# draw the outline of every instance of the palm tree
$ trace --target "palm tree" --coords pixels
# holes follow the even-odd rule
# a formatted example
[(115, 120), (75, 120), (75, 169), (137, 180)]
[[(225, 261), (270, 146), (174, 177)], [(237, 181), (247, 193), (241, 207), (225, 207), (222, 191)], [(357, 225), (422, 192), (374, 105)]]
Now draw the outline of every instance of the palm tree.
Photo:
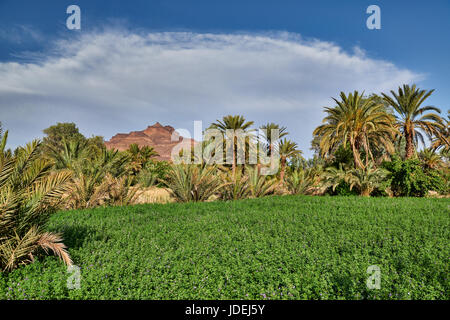
[(66, 140), (63, 138), (61, 147), (57, 147), (50, 145), (46, 145), (47, 150), (46, 155), (50, 157), (55, 163), (55, 168), (58, 169), (65, 169), (65, 168), (73, 170), (78, 164), (88, 156), (87, 146), (86, 142), (78, 139)]
[(447, 115), (447, 119), (443, 119), (444, 124), (442, 128), (437, 133), (436, 131), (435, 137), (432, 141), (432, 143), (431, 147), (435, 150), (442, 148), (442, 152), (446, 153), (450, 152), (450, 110), (449, 110)]
[(171, 171), (170, 178), (162, 181), (170, 190), (171, 195), (180, 202), (201, 201), (206, 201), (213, 195), (216, 193), (225, 185), (217, 175), (217, 168), (214, 166), (206, 167), (208, 166), (185, 164), (180, 164), (171, 166)]
[(243, 116), (239, 115), (231, 116), (233, 115), (229, 115), (220, 120), (215, 120), (218, 122), (212, 123), (211, 128), (219, 129), (226, 139), (230, 139), (233, 138), (232, 149), (232, 172), (234, 177), (236, 172), (236, 168), (237, 160), (236, 162), (237, 146), (237, 138), (234, 134), (231, 138), (226, 136), (228, 130), (241, 130), (244, 132), (249, 132), (249, 128), (253, 125), (254, 121), (249, 121), (247, 122)]
[(419, 153), (418, 156), (424, 168), (429, 169), (437, 169), (442, 167), (444, 163), (441, 158), (441, 157), (435, 150), (431, 148), (427, 148)]
[(6, 158), (11, 156), (12, 155), (9, 149), (7, 152), (6, 148), (6, 146), (8, 135), (8, 131), (6, 131), (2, 136), (1, 126), (0, 129), (0, 161), (4, 161), (5, 159)]
[(285, 138), (284, 139), (280, 141), (279, 148), (280, 161), (281, 165), (280, 178), (280, 182), (283, 184), (286, 167), (286, 160), (291, 157), (298, 156), (302, 154), (302, 151), (298, 149), (298, 145), (294, 142)]
[(433, 93), (434, 89), (429, 91), (417, 89), (415, 85), (411, 86), (403, 84), (403, 88), (398, 87), (398, 94), (391, 90), (393, 98), (383, 93), (382, 94), (386, 102), (393, 107), (397, 114), (397, 124), (403, 137), (406, 139), (405, 154), (406, 159), (413, 157), (419, 139), (424, 145), (424, 139), (422, 133), (416, 129), (420, 129), (431, 139), (432, 135), (437, 134), (442, 127), (442, 119), (438, 114), (428, 111), (442, 112), (437, 107), (431, 106), (421, 106), (428, 97)]
[(333, 192), (340, 183), (344, 182), (348, 183), (351, 191), (355, 187), (360, 191), (360, 195), (368, 197), (374, 189), (380, 187), (388, 173), (383, 169), (374, 167), (372, 163), (364, 168), (353, 168), (347, 171), (340, 163), (339, 168), (333, 167), (328, 167), (323, 174), (324, 181), (323, 185), (323, 189), (326, 189), (332, 186)]
[(220, 198), (223, 200), (233, 200), (244, 199), (250, 197), (251, 193), (250, 187), (249, 176), (245, 174), (242, 170), (238, 170), (234, 176), (230, 174), (230, 170), (225, 170), (221, 175), (220, 179), (225, 182), (224, 183), (223, 187), (220, 191)]
[(250, 166), (246, 166), (246, 173), (248, 176), (248, 185), (251, 197), (257, 198), (262, 197), (274, 192), (275, 188), (276, 188), (277, 184), (276, 178), (267, 179), (268, 177), (260, 174), (258, 168)]
[(365, 169), (355, 168), (347, 172), (345, 181), (349, 184), (351, 190), (356, 186), (362, 196), (369, 197), (372, 192), (377, 188), (381, 186), (387, 175), (386, 170), (380, 168), (376, 168), (370, 163)]
[(41, 247), (46, 253), (50, 249), (68, 265), (72, 263), (59, 234), (50, 233), (44, 230), (45, 225), (53, 212), (59, 207), (63, 194), (67, 192), (72, 174), (67, 170), (52, 172), (53, 163), (40, 157), (40, 142), (35, 140), (24, 147), (20, 147), (15, 155), (10, 157), (1, 157), (0, 162), (0, 271), (10, 271), (22, 264), (26, 264), (34, 261), (34, 256)]
[(279, 134), (278, 135), (278, 139), (280, 139), (288, 135), (287, 128), (283, 126), (281, 128), (278, 124), (272, 123), (268, 123), (266, 124), (261, 126), (260, 129), (265, 131), (264, 138), (267, 145), (267, 154), (270, 156), (274, 147), (274, 143), (278, 141), (274, 141), (274, 137), (272, 137), (272, 130), (278, 130)]
[(159, 155), (154, 149), (153, 147), (148, 146), (144, 146), (140, 148), (137, 144), (131, 144), (128, 149), (127, 152), (130, 157), (130, 168), (134, 175), (137, 175), (140, 171), (151, 158)]
[[(393, 140), (396, 130), (394, 126), (395, 122), (395, 118), (387, 112), (385, 107), (382, 103), (377, 103), (374, 97), (365, 98), (357, 90), (347, 95), (343, 92), (340, 93), (341, 100), (333, 99), (337, 105), (336, 107), (325, 107), (326, 116), (323, 121), (324, 123), (315, 129), (313, 134), (319, 139), (319, 147), (322, 156), (326, 156), (333, 152), (341, 145), (345, 147), (349, 144), (353, 153), (354, 161), (355, 168), (363, 168), (368, 165), (369, 159), (374, 160), (373, 154), (371, 150), (375, 148), (382, 148), (391, 153), (394, 151)], [(365, 166), (361, 158), (361, 148), (365, 153)]]
[(314, 177), (313, 170), (309, 168), (306, 169), (298, 168), (287, 175), (286, 184), (287, 188), (291, 194), (305, 194), (309, 193), (313, 191), (313, 187)]

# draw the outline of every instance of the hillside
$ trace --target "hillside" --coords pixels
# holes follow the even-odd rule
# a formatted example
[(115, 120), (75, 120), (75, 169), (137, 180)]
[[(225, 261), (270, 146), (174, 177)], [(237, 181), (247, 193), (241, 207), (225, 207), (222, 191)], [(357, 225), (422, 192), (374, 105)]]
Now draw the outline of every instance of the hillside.
[(115, 149), (122, 151), (128, 149), (131, 144), (137, 144), (141, 147), (146, 146), (152, 146), (159, 155), (156, 159), (169, 161), (171, 157), (171, 150), (178, 144), (194, 144), (195, 140), (181, 137), (175, 130), (174, 128), (168, 125), (162, 126), (158, 121), (154, 125), (148, 126), (145, 130), (139, 131), (133, 131), (129, 133), (119, 133), (113, 136), (110, 140), (105, 142), (106, 147), (109, 149)]

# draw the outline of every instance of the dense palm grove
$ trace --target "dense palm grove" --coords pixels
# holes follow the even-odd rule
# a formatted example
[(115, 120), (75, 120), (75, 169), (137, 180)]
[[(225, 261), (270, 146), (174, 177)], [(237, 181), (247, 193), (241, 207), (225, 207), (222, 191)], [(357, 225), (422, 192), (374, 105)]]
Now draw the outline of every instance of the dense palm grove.
[[(341, 93), (339, 99), (334, 99), (335, 106), (325, 108), (326, 117), (313, 133), (312, 148), (315, 153), (312, 159), (305, 160), (296, 143), (288, 139), (287, 128), (274, 123), (268, 123), (260, 127), (268, 132), (263, 138), (263, 152), (269, 157), (276, 151), (279, 156), (279, 171), (272, 175), (262, 175), (262, 163), (239, 165), (237, 159), (237, 141), (232, 142), (232, 164), (210, 165), (204, 158), (200, 164), (173, 164), (153, 159), (157, 154), (152, 148), (133, 145), (126, 151), (107, 150), (101, 137), (85, 138), (73, 123), (60, 123), (44, 130), (45, 136), (42, 141), (35, 140), (13, 151), (6, 148), (8, 132), (0, 132), (0, 270), (9, 271), (33, 261), (37, 255), (51, 251), (59, 256), (69, 266), (72, 262), (62, 241), (62, 235), (46, 232), (45, 227), (50, 215), (57, 210), (133, 204), (142, 201), (142, 195), (149, 191), (166, 195), (153, 201), (220, 201), (259, 197), (274, 194), (347, 195), (376, 196), (447, 196), (449, 192), (449, 113), (445, 119), (438, 108), (426, 105), (426, 99), (434, 92), (419, 89), (414, 86), (405, 85), (387, 94), (365, 96), (357, 91), (347, 94)], [(252, 134), (254, 123), (241, 116), (228, 115), (210, 125), (226, 136), (229, 129), (240, 130)], [(246, 151), (255, 146), (250, 137), (245, 145)], [(278, 140), (271, 136), (271, 129), (279, 129)]]

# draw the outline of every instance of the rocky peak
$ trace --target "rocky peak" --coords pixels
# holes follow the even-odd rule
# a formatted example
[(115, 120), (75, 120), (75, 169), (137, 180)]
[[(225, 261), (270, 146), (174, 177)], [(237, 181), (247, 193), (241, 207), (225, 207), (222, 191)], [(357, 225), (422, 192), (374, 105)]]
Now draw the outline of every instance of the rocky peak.
[(175, 130), (172, 126), (168, 125), (164, 126), (157, 122), (153, 125), (149, 126), (144, 130), (140, 131), (133, 131), (129, 133), (119, 133), (113, 136), (110, 140), (105, 142), (106, 147), (109, 149), (116, 149), (120, 151), (127, 150), (131, 144), (138, 144), (140, 147), (145, 146), (152, 146), (159, 155), (158, 160), (170, 160), (171, 152), (173, 147), (181, 142), (182, 143), (195, 144), (194, 139), (183, 139), (176, 131), (174, 135), (175, 141), (172, 141), (172, 134)]

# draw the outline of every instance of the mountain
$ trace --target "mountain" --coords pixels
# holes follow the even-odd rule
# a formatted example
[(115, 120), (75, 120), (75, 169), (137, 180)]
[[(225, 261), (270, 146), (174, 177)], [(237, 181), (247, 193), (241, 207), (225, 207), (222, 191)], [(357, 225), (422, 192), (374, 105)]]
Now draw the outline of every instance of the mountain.
[(148, 126), (145, 130), (139, 131), (133, 131), (129, 133), (119, 133), (113, 136), (110, 140), (105, 142), (105, 144), (108, 149), (116, 149), (120, 151), (127, 150), (131, 144), (135, 143), (141, 147), (146, 146), (154, 147), (154, 150), (160, 155), (155, 159), (170, 161), (173, 147), (181, 143), (183, 145), (189, 144), (193, 145), (197, 142), (195, 140), (181, 137), (175, 130), (174, 128), (168, 125), (163, 127), (158, 121), (154, 125)]

